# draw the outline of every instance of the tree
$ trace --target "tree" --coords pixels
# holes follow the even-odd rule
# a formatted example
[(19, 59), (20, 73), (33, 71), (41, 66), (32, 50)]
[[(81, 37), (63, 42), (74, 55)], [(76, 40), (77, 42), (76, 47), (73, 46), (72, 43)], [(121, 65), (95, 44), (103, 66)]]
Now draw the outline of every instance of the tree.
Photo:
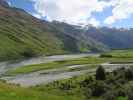
[(96, 80), (105, 80), (106, 78), (105, 69), (101, 66), (99, 66), (96, 71)]

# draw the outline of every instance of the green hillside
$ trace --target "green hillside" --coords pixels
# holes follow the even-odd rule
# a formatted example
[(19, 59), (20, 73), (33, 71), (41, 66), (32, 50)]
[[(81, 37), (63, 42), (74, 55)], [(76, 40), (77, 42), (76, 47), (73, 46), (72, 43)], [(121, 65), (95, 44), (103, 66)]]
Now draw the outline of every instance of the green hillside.
[(15, 59), (19, 58), (36, 56), (43, 55), (61, 54), (68, 53), (73, 53), (80, 52), (84, 50), (88, 51), (89, 49), (89, 45), (67, 34), (65, 34), (61, 31), (55, 28), (51, 23), (37, 19), (24, 11), (24, 10), (19, 9), (11, 7), (0, 5), (0, 60), (6, 60)]

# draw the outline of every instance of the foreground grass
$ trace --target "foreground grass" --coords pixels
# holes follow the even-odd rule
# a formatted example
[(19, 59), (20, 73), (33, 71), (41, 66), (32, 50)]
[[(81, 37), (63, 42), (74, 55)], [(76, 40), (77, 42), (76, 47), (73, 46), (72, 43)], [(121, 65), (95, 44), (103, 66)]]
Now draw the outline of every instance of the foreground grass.
[(74, 96), (70, 96), (65, 94), (62, 95), (54, 94), (51, 93), (50, 95), (49, 92), (45, 91), (37, 90), (38, 89), (26, 88), (22, 88), (14, 85), (8, 84), (5, 83), (0, 81), (0, 100), (83, 100), (79, 97), (77, 97), (73, 95)]
[[(86, 100), (86, 99), (82, 90), (79, 85), (80, 82), (84, 80), (87, 76), (88, 75), (82, 75), (82, 76), (71, 78), (73, 79), (59, 81), (59, 82), (52, 83), (48, 85), (44, 86), (46, 85), (40, 85), (35, 87), (25, 88), (20, 87), (16, 85), (10, 84), (8, 84), (2, 81), (0, 81), (0, 100)], [(62, 86), (58, 84), (66, 84), (67, 82), (71, 82), (72, 89), (69, 90), (65, 89), (67, 90), (62, 90), (62, 88), (57, 86)], [(91, 99), (88, 100), (103, 100), (103, 99), (99, 97), (97, 98), (98, 97), (94, 97)], [(117, 99), (120, 100), (126, 100), (128, 99), (122, 98)]]
[[(74, 65), (78, 65), (93, 64), (100, 64), (106, 62), (126, 62), (124, 61), (128, 62), (133, 61), (133, 58), (108, 58), (104, 57), (106, 58), (94, 57), (87, 57), (83, 58), (80, 58), (72, 60), (57, 61), (43, 64), (42, 62), (42, 64), (38, 64), (25, 66), (19, 67), (15, 69), (11, 70), (10, 70), (5, 74), (10, 75), (24, 74), (37, 71), (49, 69), (58, 68), (66, 68), (68, 66)], [(89, 65), (88, 67), (90, 67)]]

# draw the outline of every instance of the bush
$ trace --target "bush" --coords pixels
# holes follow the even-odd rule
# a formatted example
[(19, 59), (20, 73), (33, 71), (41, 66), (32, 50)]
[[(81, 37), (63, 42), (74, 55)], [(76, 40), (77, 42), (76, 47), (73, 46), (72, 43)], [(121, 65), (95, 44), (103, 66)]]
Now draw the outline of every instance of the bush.
[(105, 93), (103, 97), (104, 97), (105, 100), (116, 100), (117, 97), (114, 91), (110, 91), (106, 93)]
[(120, 96), (125, 97), (126, 95), (125, 90), (121, 88), (120, 88), (116, 90), (117, 96)]
[(59, 89), (64, 90), (68, 91), (66, 90), (71, 90), (76, 87), (69, 81), (66, 82), (60, 83), (59, 85)]
[(35, 52), (33, 50), (29, 49), (24, 49), (26, 50), (22, 52), (21, 55), (26, 58), (28, 58), (32, 57), (37, 56)]
[(131, 83), (132, 84), (128, 84), (126, 85), (124, 90), (126, 91), (126, 95), (128, 98), (128, 100), (133, 100), (133, 84)]
[(92, 96), (102, 96), (106, 91), (105, 87), (103, 82), (96, 82), (93, 87), (92, 90)]
[(92, 77), (90, 76), (89, 78), (85, 78), (80, 84), (81, 87), (86, 87), (87, 86), (94, 81)]
[(133, 71), (131, 69), (127, 69), (125, 72), (125, 78), (129, 80), (132, 80), (133, 78)]
[(98, 97), (103, 95), (105, 92), (106, 94), (106, 92), (108, 89), (107, 85), (102, 81), (95, 81), (89, 85), (87, 85), (89, 86), (85, 88), (87, 89), (91, 89), (91, 95), (94, 96)]
[(107, 58), (112, 58), (113, 56), (109, 54), (101, 54), (100, 57), (102, 58), (106, 57)]
[(127, 93), (128, 99), (129, 100), (133, 100), (133, 93), (132, 92), (128, 94)]

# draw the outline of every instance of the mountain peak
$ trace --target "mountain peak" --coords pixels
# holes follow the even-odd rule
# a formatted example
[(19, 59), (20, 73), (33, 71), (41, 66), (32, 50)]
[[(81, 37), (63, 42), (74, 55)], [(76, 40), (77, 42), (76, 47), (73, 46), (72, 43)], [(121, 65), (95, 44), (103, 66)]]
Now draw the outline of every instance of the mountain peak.
[(0, 5), (8, 7), (9, 5), (7, 2), (7, 0), (0, 0)]

